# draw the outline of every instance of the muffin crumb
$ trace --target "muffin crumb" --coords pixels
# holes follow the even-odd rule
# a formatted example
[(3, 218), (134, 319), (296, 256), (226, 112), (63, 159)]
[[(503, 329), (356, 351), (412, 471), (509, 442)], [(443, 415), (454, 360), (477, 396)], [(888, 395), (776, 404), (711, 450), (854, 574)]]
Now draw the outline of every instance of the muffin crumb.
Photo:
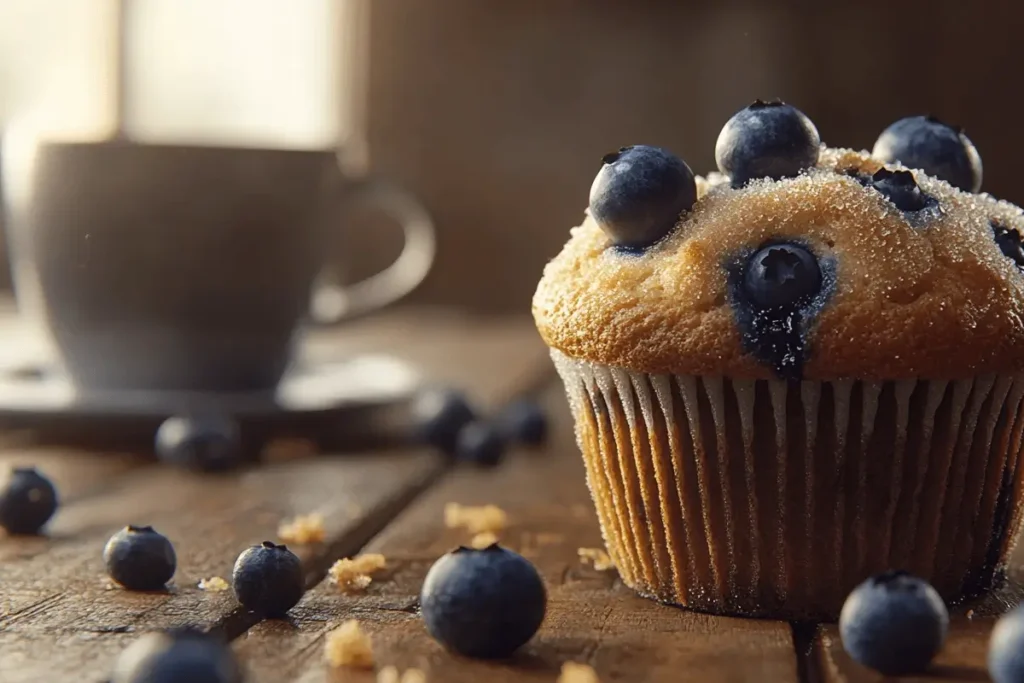
[(482, 506), (464, 506), (458, 503), (448, 503), (445, 507), (444, 514), (446, 528), (464, 528), (472, 534), (487, 532), (495, 533), (504, 530), (507, 524), (507, 515), (501, 508), (490, 504)]
[(220, 592), (227, 591), (230, 587), (228, 583), (222, 578), (218, 576), (214, 576), (208, 579), (201, 579), (198, 584), (198, 589), (210, 592)]
[(477, 549), (484, 549), (499, 542), (499, 538), (494, 533), (487, 531), (474, 535), (470, 542), (470, 547)]
[(568, 661), (563, 664), (557, 683), (599, 683), (599, 679), (594, 669), (590, 665)]
[(596, 571), (607, 571), (615, 568), (614, 563), (604, 549), (596, 548), (578, 548), (578, 556), (584, 564), (591, 563)]
[(326, 636), (325, 645), (325, 658), (331, 666), (336, 668), (345, 667), (364, 669), (369, 669), (373, 667), (374, 661), (370, 638), (363, 631), (358, 621), (354, 619), (345, 622)]
[(278, 527), (278, 537), (284, 542), (302, 545), (322, 542), (325, 538), (324, 517), (318, 513), (312, 513), (308, 515), (298, 515), (293, 520), (284, 522)]
[(343, 592), (354, 592), (364, 590), (372, 583), (372, 574), (386, 567), (386, 559), (384, 555), (377, 553), (370, 553), (350, 558), (344, 558), (335, 562), (328, 572), (331, 582), (338, 586)]

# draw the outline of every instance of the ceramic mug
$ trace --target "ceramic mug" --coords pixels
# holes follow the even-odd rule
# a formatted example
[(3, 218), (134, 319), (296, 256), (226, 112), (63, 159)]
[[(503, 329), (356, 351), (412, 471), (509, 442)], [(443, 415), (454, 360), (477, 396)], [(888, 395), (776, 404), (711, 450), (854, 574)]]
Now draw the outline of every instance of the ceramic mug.
[[(274, 390), (292, 360), (294, 347), (307, 323), (334, 324), (380, 308), (410, 293), (428, 274), (435, 252), (434, 227), (426, 210), (414, 197), (385, 180), (342, 173), (334, 152), (140, 144), (117, 140), (95, 143), (5, 141), (6, 236), (19, 312), (41, 317), (71, 383), (79, 391), (128, 391), (260, 392)], [(352, 201), (370, 201), (397, 220), (405, 232), (405, 248), (397, 260), (383, 271), (343, 289), (326, 283), (320, 275), (330, 268), (328, 255), (337, 254), (341, 212)]]

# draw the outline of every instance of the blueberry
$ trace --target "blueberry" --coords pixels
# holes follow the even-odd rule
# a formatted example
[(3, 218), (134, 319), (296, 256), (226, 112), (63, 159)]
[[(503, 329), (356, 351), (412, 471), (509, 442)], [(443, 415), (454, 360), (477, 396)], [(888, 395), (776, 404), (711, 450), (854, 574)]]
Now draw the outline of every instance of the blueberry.
[(170, 541), (151, 527), (129, 525), (112, 536), (104, 548), (103, 556), (109, 576), (128, 590), (161, 590), (176, 572), (176, 554)]
[(305, 591), (303, 570), (299, 558), (285, 546), (266, 541), (259, 545), (250, 547), (237, 557), (233, 572), (233, 588), (238, 602), (249, 609), (270, 617), (282, 617), (299, 602)]
[(780, 101), (764, 102), (757, 99), (754, 103), (736, 113), (725, 125), (719, 135), (715, 150), (716, 162), (721, 172), (730, 176), (733, 187), (742, 187), (752, 179), (763, 178), (778, 179), (797, 176), (802, 170), (816, 166), (819, 157), (821, 141), (817, 129), (807, 116), (797, 109)]
[(544, 443), (549, 432), (548, 416), (542, 407), (535, 401), (525, 398), (511, 402), (502, 412), (498, 418), (498, 422), (505, 436), (509, 440), (532, 446), (538, 446)]
[(996, 221), (990, 221), (990, 225), (993, 231), (995, 241), (1004, 256), (1010, 258), (1019, 269), (1024, 271), (1024, 246), (1021, 235), (1017, 230), (1005, 227)]
[(915, 116), (899, 120), (884, 130), (875, 143), (872, 156), (886, 163), (898, 162), (909, 168), (919, 169), (932, 176), (941, 179), (962, 190), (975, 193), (980, 190), (982, 179), (982, 163), (976, 148), (960, 128), (948, 125), (932, 117)]
[(456, 446), (456, 454), (459, 459), (485, 466), (493, 466), (499, 463), (506, 450), (506, 441), (500, 430), (495, 426), (486, 422), (478, 421), (466, 425), (459, 433)]
[(813, 296), (820, 290), (822, 282), (822, 274), (816, 258), (807, 249), (795, 244), (778, 243), (763, 248), (755, 253), (748, 261), (744, 277), (744, 288), (749, 299), (758, 306), (764, 308), (790, 307)]
[(637, 144), (603, 156), (603, 165), (591, 185), (589, 199), (589, 210), (592, 217), (617, 246), (632, 249), (643, 249), (663, 238), (672, 230), (683, 213), (689, 211), (698, 199), (694, 175), (686, 163), (665, 149)]
[(427, 628), (432, 636), (451, 651), (468, 657), (487, 658), (503, 658), (509, 656), (535, 634), (544, 619), (546, 604), (546, 594), (543, 582), (533, 565), (520, 555), (494, 544), (480, 551), (463, 547), (445, 555), (435, 562), (426, 576), (421, 593), (421, 610)]
[(900, 675), (923, 671), (940, 650), (946, 637), (949, 619), (946, 607), (935, 589), (926, 582), (905, 572), (895, 571), (877, 575), (860, 584), (848, 597), (842, 609), (839, 622), (840, 634), (844, 648), (854, 660), (885, 675)]
[(1019, 683), (1024, 680), (1024, 606), (1018, 606), (998, 620), (991, 633), (987, 659), (988, 672), (994, 683)]
[(244, 678), (242, 669), (232, 651), (222, 639), (190, 628), (184, 628), (171, 631), (149, 633), (141, 637), (122, 652), (115, 664), (110, 683), (242, 683)]
[(912, 172), (904, 170), (892, 171), (882, 167), (871, 178), (871, 186), (889, 200), (900, 210), (906, 212), (916, 212), (936, 204), (936, 200), (921, 191)]
[(463, 427), (476, 419), (475, 412), (465, 395), (457, 390), (436, 388), (423, 391), (414, 399), (411, 410), (416, 434), (421, 441), (448, 452), (454, 451), (459, 433)]
[(162, 424), (156, 433), (155, 446), (158, 457), (163, 461), (188, 468), (206, 471), (221, 471), (233, 468), (241, 461), (241, 441), (237, 424), (229, 418), (213, 416), (194, 416), (190, 417), (171, 417)]
[(0, 524), (9, 534), (26, 535), (38, 533), (52, 516), (58, 507), (58, 497), (54, 485), (34, 468), (12, 468), (8, 478), (0, 490)]

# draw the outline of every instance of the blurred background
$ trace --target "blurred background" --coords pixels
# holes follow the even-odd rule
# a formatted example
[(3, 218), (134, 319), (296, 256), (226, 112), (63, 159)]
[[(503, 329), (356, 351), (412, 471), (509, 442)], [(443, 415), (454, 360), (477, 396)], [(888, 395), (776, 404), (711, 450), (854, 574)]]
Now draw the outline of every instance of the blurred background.
[[(669, 147), (701, 174), (712, 169), (715, 138), (728, 116), (755, 98), (781, 97), (807, 112), (828, 144), (868, 149), (884, 126), (905, 115), (927, 113), (964, 126), (984, 159), (984, 190), (1014, 202), (1024, 200), (1021, 186), (1024, 133), (1015, 107), (1021, 51), (1017, 41), (1024, 8), (1016, 3), (858, 3), (727, 1), (714, 3), (541, 0), (494, 1), (446, 0), (0, 0), (0, 127), (31, 124), (63, 139), (102, 139), (119, 131), (139, 141), (311, 149), (341, 146), (344, 163), (388, 175), (417, 194), (433, 215), (440, 235), (436, 266), (412, 300), (477, 310), (526, 312), (541, 269), (580, 219), (601, 154), (624, 144), (649, 143)], [(346, 245), (354, 279), (392, 259), (400, 238), (368, 217)]]

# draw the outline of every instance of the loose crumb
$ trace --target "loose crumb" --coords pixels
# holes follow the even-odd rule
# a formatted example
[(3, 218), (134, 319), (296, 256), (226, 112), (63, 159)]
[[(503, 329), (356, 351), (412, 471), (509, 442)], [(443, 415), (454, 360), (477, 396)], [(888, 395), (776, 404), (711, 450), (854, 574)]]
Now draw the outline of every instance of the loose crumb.
[(975, 612), (972, 608), (966, 612), (966, 617), (969, 621), (974, 619)]
[(358, 621), (354, 619), (345, 622), (326, 636), (325, 643), (325, 658), (330, 665), (335, 668), (346, 667), (368, 669), (373, 668), (374, 660), (370, 638), (363, 632)]
[(227, 591), (230, 587), (228, 583), (222, 578), (218, 576), (215, 576), (208, 579), (201, 579), (198, 584), (199, 589), (210, 592), (220, 592)]
[(389, 665), (380, 669), (376, 678), (377, 683), (426, 683), (427, 679), (425, 673), (419, 669), (413, 668), (408, 669), (400, 675), (396, 666)]
[(599, 679), (594, 669), (589, 665), (569, 661), (563, 664), (557, 683), (599, 683)]
[(470, 547), (477, 549), (484, 549), (499, 542), (499, 538), (494, 533), (487, 531), (474, 535), (470, 542)]
[(494, 505), (474, 506), (463, 506), (457, 503), (447, 503), (444, 511), (445, 525), (449, 528), (464, 528), (472, 534), (487, 532), (497, 533), (505, 529), (507, 522), (507, 515), (502, 509)]
[(345, 592), (352, 592), (364, 590), (372, 583), (372, 574), (386, 567), (386, 559), (384, 555), (376, 553), (370, 553), (350, 558), (344, 558), (337, 561), (333, 564), (328, 573), (331, 581)]
[(615, 565), (605, 550), (597, 548), (578, 548), (578, 554), (582, 562), (585, 564), (589, 562), (593, 564), (594, 569), (598, 571), (604, 571), (614, 569)]
[(322, 542), (325, 536), (324, 521), (323, 516), (318, 513), (312, 513), (308, 515), (300, 515), (289, 521), (283, 522), (278, 529), (278, 537), (285, 542), (301, 545)]

